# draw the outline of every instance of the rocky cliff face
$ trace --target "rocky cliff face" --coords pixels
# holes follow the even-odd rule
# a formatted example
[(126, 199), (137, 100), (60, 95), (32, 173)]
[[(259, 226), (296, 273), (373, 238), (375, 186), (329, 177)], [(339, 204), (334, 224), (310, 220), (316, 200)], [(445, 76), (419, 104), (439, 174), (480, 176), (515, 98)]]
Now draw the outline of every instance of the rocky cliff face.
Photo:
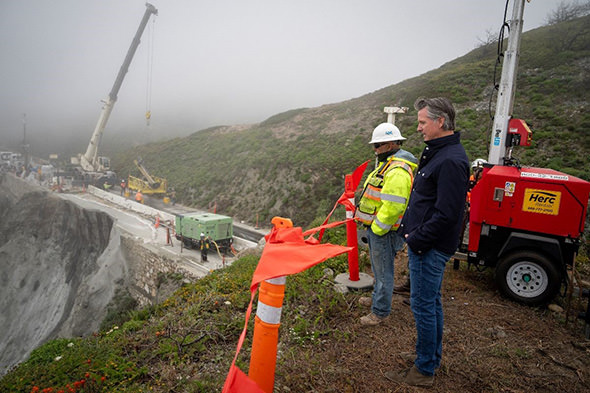
[(113, 296), (116, 283), (124, 280), (126, 267), (119, 248), (120, 237), (117, 233), (111, 217), (102, 212), (83, 210), (76, 205), (40, 188), (33, 186), (10, 175), (0, 174), (0, 333), (0, 376), (13, 365), (25, 359), (32, 349), (51, 338), (86, 335), (97, 329), (105, 313), (105, 307)]

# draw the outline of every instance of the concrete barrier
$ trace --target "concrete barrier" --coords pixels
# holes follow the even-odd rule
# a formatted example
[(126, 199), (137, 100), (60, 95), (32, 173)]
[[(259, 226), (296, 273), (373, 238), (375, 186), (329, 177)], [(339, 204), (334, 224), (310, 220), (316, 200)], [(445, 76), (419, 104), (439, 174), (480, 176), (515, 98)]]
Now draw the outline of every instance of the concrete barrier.
[(100, 198), (125, 208), (154, 218), (159, 217), (162, 222), (170, 221), (174, 226), (175, 219), (175, 215), (167, 212), (162, 211), (115, 194), (105, 191), (93, 186), (89, 186), (87, 192)]

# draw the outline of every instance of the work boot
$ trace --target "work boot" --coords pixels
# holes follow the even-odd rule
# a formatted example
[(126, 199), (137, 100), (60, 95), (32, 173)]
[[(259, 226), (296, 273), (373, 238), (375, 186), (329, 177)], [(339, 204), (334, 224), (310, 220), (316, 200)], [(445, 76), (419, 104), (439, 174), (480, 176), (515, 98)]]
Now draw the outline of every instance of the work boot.
[(370, 326), (374, 326), (379, 324), (384, 321), (387, 317), (380, 317), (375, 314), (372, 312), (367, 315), (360, 318), (360, 321), (361, 325)]
[(412, 363), (414, 363), (417, 357), (416, 353), (412, 352), (402, 352), (398, 354), (403, 360)]
[(359, 302), (360, 305), (367, 307), (371, 307), (372, 303), (372, 298), (370, 297), (361, 297), (358, 302)]
[(414, 365), (409, 369), (397, 372), (393, 371), (389, 371), (385, 373), (385, 377), (390, 380), (394, 382), (400, 383), (404, 383), (411, 386), (426, 387), (431, 387), (433, 384), (434, 376), (427, 376), (420, 373), (416, 367)]
[(408, 296), (410, 295), (410, 279), (408, 278), (403, 284), (394, 286), (393, 291), (396, 294)]

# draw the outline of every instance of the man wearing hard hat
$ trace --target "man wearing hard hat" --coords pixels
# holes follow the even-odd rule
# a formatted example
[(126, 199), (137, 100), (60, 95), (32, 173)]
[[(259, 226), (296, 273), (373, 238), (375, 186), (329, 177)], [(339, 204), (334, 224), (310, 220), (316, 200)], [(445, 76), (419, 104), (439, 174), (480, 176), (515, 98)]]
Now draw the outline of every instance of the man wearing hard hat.
[(382, 123), (374, 129), (371, 141), (377, 161), (376, 168), (370, 173), (365, 182), (363, 191), (355, 213), (355, 219), (366, 227), (371, 263), (375, 281), (372, 296), (359, 298), (359, 304), (371, 307), (371, 312), (360, 319), (361, 325), (379, 325), (391, 312), (391, 305), (394, 282), (394, 259), (396, 254), (404, 245), (403, 237), (396, 234), (407, 206), (413, 180), (413, 172), (417, 165), (417, 159), (409, 152), (401, 149), (402, 141), (406, 139), (401, 134), (400, 130), (394, 125), (390, 123)]
[(206, 262), (207, 260), (208, 248), (209, 250), (210, 244), (209, 238), (207, 235), (206, 237), (204, 233), (200, 233), (199, 247), (201, 251), (201, 258), (202, 262)]

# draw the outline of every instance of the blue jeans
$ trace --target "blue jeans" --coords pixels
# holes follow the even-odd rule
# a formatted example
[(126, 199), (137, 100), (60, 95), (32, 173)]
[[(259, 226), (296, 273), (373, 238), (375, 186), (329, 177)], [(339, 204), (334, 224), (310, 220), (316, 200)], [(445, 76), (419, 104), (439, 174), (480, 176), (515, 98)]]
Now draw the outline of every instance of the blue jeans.
[(423, 254), (417, 254), (408, 249), (411, 288), (410, 292), (411, 306), (415, 321), (417, 334), (415, 367), (424, 375), (433, 376), (436, 368), (439, 368), (442, 356), (443, 318), (441, 295), (441, 289), (444, 271), (447, 261), (453, 256), (433, 249)]
[(403, 248), (404, 242), (397, 232), (391, 231), (382, 236), (375, 235), (370, 228), (367, 231), (367, 235), (370, 255), (371, 265), (375, 280), (372, 296), (372, 312), (379, 317), (383, 317), (388, 316), (391, 312), (391, 306), (394, 282), (394, 259), (397, 252)]

